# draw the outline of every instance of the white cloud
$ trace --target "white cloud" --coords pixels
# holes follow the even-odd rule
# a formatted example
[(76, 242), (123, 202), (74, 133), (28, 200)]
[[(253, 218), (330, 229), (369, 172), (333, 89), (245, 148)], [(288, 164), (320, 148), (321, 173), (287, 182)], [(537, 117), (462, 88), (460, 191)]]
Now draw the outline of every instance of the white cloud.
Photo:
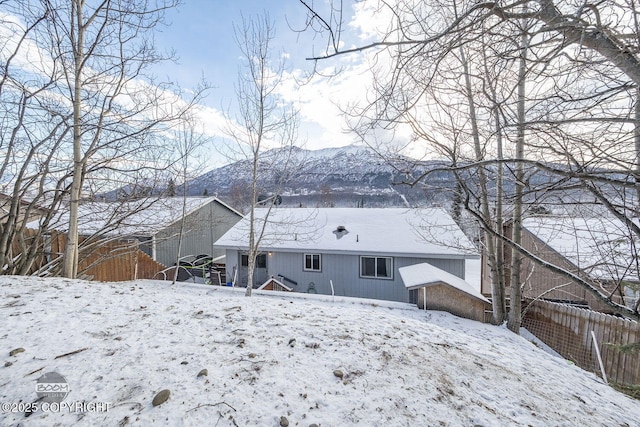
[(280, 95), (286, 100), (296, 105), (300, 109), (301, 129), (301, 136), (306, 136), (308, 140), (307, 146), (312, 149), (347, 145), (354, 142), (356, 136), (345, 132), (347, 125), (345, 116), (342, 110), (348, 108), (354, 101), (363, 99), (366, 93), (367, 87), (361, 74), (361, 70), (349, 68), (336, 75), (329, 78), (318, 75), (301, 85), (297, 84), (305, 79), (302, 70), (296, 70), (287, 75), (286, 84), (280, 88)]
[[(372, 79), (371, 64), (376, 63), (379, 67), (382, 55), (373, 58), (373, 50), (346, 55), (317, 63), (323, 69), (305, 84), (299, 85), (305, 78), (305, 70), (295, 69), (287, 73), (278, 93), (284, 101), (293, 103), (300, 109), (300, 139), (308, 149), (342, 146), (360, 142), (355, 134), (347, 131), (347, 116), (343, 113), (355, 104), (366, 103)], [(374, 4), (367, 2), (357, 2), (353, 7), (353, 17), (345, 28), (348, 32), (343, 39), (350, 45), (378, 37), (380, 28), (388, 26), (390, 19), (386, 8), (380, 9)], [(160, 103), (155, 111), (150, 112), (150, 116), (156, 116), (162, 112), (176, 111), (186, 105), (186, 101), (175, 93), (167, 90), (163, 91), (142, 80), (130, 81), (129, 88), (119, 99), (121, 105), (134, 107), (140, 104), (142, 94), (147, 93), (159, 97)], [(227, 120), (220, 109), (203, 104), (196, 106), (193, 112), (204, 134), (220, 145), (228, 144), (224, 130), (228, 125)], [(16, 65), (35, 74), (46, 75), (51, 72), (53, 62), (47, 53), (40, 50), (35, 44), (26, 40), (20, 57), (16, 59)], [(6, 15), (1, 17), (11, 23), (0, 28), (0, 35), (14, 43), (17, 38), (8, 37), (13, 29), (18, 33), (24, 26), (17, 17)], [(403, 141), (409, 139), (410, 133), (404, 129), (395, 135)], [(220, 159), (212, 151), (213, 163), (219, 163)], [(290, 58), (290, 53), (283, 53), (283, 58)], [(12, 45), (6, 44), (3, 52)]]
[[(377, 49), (373, 49), (360, 52), (342, 55), (317, 62), (319, 68), (311, 79), (305, 80), (306, 73), (300, 69), (293, 70), (287, 77), (286, 83), (280, 90), (281, 97), (297, 105), (300, 110), (302, 125), (301, 134), (308, 137), (307, 147), (312, 149), (333, 146), (341, 146), (358, 142), (362, 142), (356, 134), (348, 131), (348, 120), (358, 119), (345, 114), (354, 111), (354, 106), (365, 107), (375, 98), (372, 88), (375, 72), (387, 72), (391, 64), (388, 52)], [(344, 29), (348, 32), (343, 35), (341, 43), (344, 49), (364, 44), (368, 41), (380, 39), (381, 30), (385, 32), (392, 19), (388, 7), (379, 7), (376, 2), (357, 2), (353, 7), (353, 14), (349, 23)], [(408, 126), (401, 126), (393, 131), (375, 130), (367, 142), (374, 145), (383, 140), (391, 141), (391, 145), (403, 147), (411, 140), (412, 133)], [(405, 154), (420, 155), (413, 146), (412, 152), (404, 150)], [(306, 83), (298, 85), (301, 81)]]
[(394, 17), (388, 5), (394, 2), (371, 2), (364, 1), (360, 2), (356, 2), (353, 6), (354, 15), (348, 25), (352, 29), (359, 40), (364, 41), (379, 40), (382, 33), (386, 34), (390, 25), (393, 21)]
[(0, 39), (2, 42), (0, 49), (0, 60), (5, 64), (12, 55), (11, 65), (23, 71), (36, 75), (50, 76), (54, 71), (53, 61), (48, 53), (43, 51), (29, 38), (21, 39), (27, 29), (23, 21), (14, 15), (4, 13), (0, 13)]

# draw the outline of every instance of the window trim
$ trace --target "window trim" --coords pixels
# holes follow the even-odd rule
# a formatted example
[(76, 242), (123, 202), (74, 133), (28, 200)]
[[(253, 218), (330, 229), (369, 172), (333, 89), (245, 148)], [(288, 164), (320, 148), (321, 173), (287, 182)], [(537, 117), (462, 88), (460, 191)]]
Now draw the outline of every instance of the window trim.
[[(257, 269), (266, 269), (267, 267), (267, 254), (265, 253), (260, 253), (256, 255), (256, 259), (254, 268)], [(244, 268), (248, 268), (248, 254), (246, 253), (241, 253), (240, 267)], [(264, 266), (262, 266), (261, 268), (259, 259), (263, 259), (264, 261)], [(245, 265), (245, 261), (246, 259), (246, 263)]]
[[(322, 254), (318, 253), (303, 253), (303, 271), (312, 272), (322, 272)], [(314, 269), (313, 266), (313, 259), (314, 255), (318, 257), (318, 269)], [(311, 268), (307, 268), (307, 257), (311, 257)]]
[[(390, 280), (394, 280), (394, 258), (390, 256), (361, 255), (359, 258), (359, 278), (371, 279)], [(374, 270), (376, 274), (373, 276), (363, 275), (363, 258), (371, 258), (375, 260)], [(378, 259), (390, 260), (389, 276), (378, 276), (377, 269)]]

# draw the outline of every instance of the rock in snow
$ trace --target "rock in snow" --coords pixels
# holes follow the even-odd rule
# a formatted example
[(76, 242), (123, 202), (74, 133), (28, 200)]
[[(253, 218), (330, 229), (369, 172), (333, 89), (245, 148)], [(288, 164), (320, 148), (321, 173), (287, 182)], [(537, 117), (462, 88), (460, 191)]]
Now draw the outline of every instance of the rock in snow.
[(164, 403), (169, 399), (170, 395), (170, 390), (166, 389), (162, 390), (156, 394), (152, 401), (152, 405), (155, 407), (160, 405)]

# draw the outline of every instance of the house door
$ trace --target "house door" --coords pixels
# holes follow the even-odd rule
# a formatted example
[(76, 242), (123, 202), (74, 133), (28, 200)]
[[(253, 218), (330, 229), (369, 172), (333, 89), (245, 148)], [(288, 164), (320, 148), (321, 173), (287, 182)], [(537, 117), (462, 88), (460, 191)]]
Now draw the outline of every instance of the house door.
[[(267, 254), (259, 254), (256, 258), (256, 264), (254, 269), (253, 286), (254, 288), (263, 284), (268, 279), (267, 264)], [(248, 254), (241, 254), (241, 261), (240, 266), (239, 276), (241, 280), (241, 284), (247, 284), (248, 278)]]

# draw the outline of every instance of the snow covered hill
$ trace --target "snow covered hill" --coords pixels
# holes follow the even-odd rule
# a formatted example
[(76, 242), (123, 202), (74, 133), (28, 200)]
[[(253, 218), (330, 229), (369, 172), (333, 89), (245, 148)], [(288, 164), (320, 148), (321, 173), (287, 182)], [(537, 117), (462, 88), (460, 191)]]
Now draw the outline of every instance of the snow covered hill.
[[(36, 400), (35, 383), (42, 374), (53, 371), (63, 375), (71, 390), (64, 402), (95, 409), (95, 404), (109, 403), (109, 412), (35, 412), (26, 419), (24, 413), (1, 413), (1, 426), (107, 426), (149, 425), (188, 426), (314, 426), (640, 426), (640, 403), (604, 385), (597, 377), (546, 353), (524, 339), (498, 327), (476, 323), (439, 312), (424, 312), (406, 304), (318, 296), (256, 292), (252, 298), (245, 298), (241, 289), (149, 281), (104, 283), (22, 277), (0, 277), (0, 314), (4, 322), (0, 338), (0, 402), (16, 404), (2, 407), (5, 411)], [(171, 391), (167, 401), (154, 407), (151, 400), (163, 389)]]
[[(314, 150), (295, 148), (292, 153), (274, 150), (262, 154), (260, 185), (266, 194), (276, 192), (281, 194), (285, 205), (297, 206), (301, 204), (308, 207), (327, 206), (355, 207), (359, 203), (367, 207), (392, 206), (405, 206), (408, 202), (423, 205), (426, 198), (447, 200), (448, 194), (442, 194), (442, 187), (453, 187), (453, 177), (446, 174), (436, 174), (425, 181), (438, 181), (439, 190), (427, 195), (424, 188), (418, 189), (405, 185), (395, 185), (405, 180), (402, 170), (411, 170), (416, 174), (441, 162), (421, 162), (400, 156), (385, 159), (368, 147), (351, 145), (345, 147)], [(231, 200), (245, 194), (250, 179), (251, 163), (247, 160), (241, 160), (211, 171), (190, 181), (188, 187), (189, 195), (216, 194), (226, 200)]]

